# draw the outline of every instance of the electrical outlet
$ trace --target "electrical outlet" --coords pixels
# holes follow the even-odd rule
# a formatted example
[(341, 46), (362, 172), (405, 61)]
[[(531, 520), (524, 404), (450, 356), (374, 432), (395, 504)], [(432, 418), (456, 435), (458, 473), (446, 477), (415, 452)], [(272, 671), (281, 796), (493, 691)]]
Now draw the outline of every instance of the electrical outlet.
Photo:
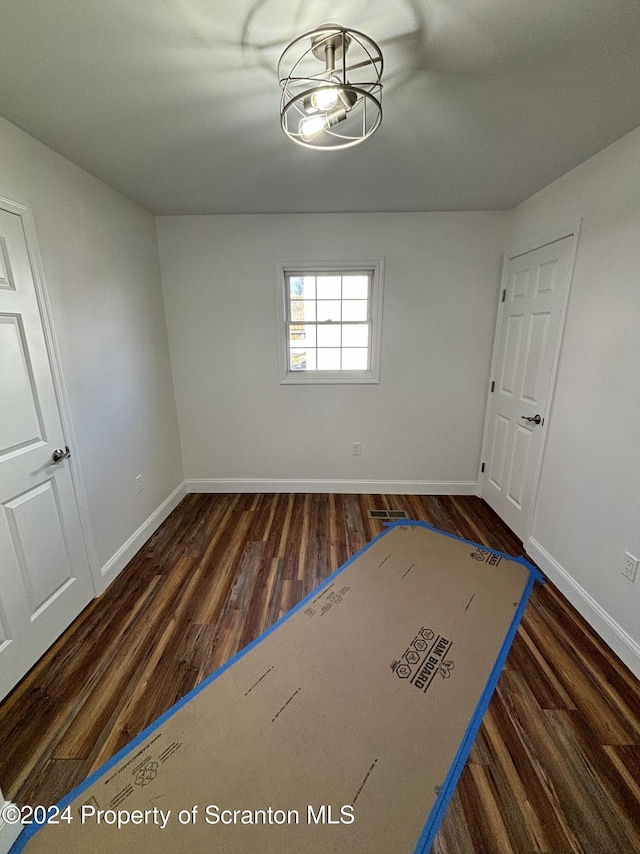
[(628, 553), (625, 553), (622, 574), (632, 582), (635, 581), (639, 560)]
[(352, 445), (352, 454), (355, 455), (361, 455), (361, 442), (353, 442)]
[(144, 487), (142, 474), (140, 474), (135, 477), (138, 487), (138, 491), (139, 493), (143, 491)]

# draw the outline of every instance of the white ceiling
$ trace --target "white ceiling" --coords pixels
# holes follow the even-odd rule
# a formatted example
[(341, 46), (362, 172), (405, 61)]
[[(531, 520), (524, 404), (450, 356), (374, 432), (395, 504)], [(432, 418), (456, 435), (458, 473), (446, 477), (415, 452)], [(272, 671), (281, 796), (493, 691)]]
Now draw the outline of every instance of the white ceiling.
[[(259, 0), (0, 0), (0, 114), (155, 214), (351, 211), (401, 211), (508, 209), (640, 124), (640, 0)], [(288, 40), (329, 20), (364, 31), (382, 46), (385, 62), (382, 126), (372, 138), (356, 148), (340, 152), (307, 151), (288, 140), (280, 129), (277, 60)]]

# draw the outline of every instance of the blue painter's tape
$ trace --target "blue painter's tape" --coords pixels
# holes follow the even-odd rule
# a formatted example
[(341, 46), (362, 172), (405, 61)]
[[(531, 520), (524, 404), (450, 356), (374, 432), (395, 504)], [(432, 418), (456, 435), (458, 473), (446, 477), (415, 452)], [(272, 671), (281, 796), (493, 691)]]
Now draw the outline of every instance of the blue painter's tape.
[[(335, 580), (343, 571), (393, 528), (400, 526), (410, 526), (423, 527), (478, 548), (487, 549), (485, 546), (438, 529), (428, 523), (407, 519), (385, 522), (383, 531), (368, 543), (288, 612), (249, 644), (211, 674), (158, 718), (109, 760), (57, 803), (61, 811), (143, 742), (192, 699), (273, 632)], [(498, 656), (439, 795), (429, 815), (414, 854), (428, 854), (449, 801), (452, 795), (496, 685), (535, 581), (545, 581), (540, 572), (525, 557), (515, 557), (490, 549), (491, 552), (511, 561), (523, 564), (529, 571), (528, 581)], [(10, 850), (9, 854), (20, 854), (29, 841), (41, 827), (34, 824), (25, 828)]]
[[(437, 799), (433, 806), (417, 845), (413, 854), (428, 854), (431, 848), (448, 805), (491, 699), (528, 601), (531, 592), (536, 580), (543, 579), (538, 570), (525, 560), (520, 560), (531, 570), (518, 606), (486, 684)], [(471, 541), (463, 540), (472, 545)]]
[[(371, 546), (387, 533), (388, 529), (383, 531), (362, 548), (287, 613), (255, 639), (212, 673), (145, 729), (129, 743), (57, 803), (62, 810), (84, 791), (110, 770), (192, 699), (281, 625), (314, 598), (360, 556), (366, 552)], [(20, 835), (10, 850), (8, 854), (20, 854), (29, 840), (42, 827), (34, 824), (28, 826)]]
[(422, 521), (408, 520), (395, 520), (383, 523), (390, 528), (405, 525), (412, 525), (418, 527), (423, 527), (447, 537), (490, 552), (512, 562), (518, 563), (524, 566), (535, 576), (535, 580), (544, 583), (545, 579), (540, 570), (523, 556), (514, 556), (491, 548), (485, 545), (472, 541), (451, 533), (437, 529), (434, 525)]

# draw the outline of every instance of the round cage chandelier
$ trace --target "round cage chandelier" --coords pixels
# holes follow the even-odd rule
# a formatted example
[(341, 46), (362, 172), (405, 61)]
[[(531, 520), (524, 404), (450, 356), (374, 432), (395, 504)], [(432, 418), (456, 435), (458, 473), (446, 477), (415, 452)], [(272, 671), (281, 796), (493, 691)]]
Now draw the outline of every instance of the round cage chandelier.
[(382, 123), (382, 82), (383, 58), (379, 47), (372, 39), (357, 31), (334, 24), (323, 24), (315, 30), (305, 33), (289, 44), (280, 57), (278, 72), (282, 93), (280, 110), (282, 128), (289, 138), (304, 147), (322, 150), (335, 150), (355, 146), (371, 136)]

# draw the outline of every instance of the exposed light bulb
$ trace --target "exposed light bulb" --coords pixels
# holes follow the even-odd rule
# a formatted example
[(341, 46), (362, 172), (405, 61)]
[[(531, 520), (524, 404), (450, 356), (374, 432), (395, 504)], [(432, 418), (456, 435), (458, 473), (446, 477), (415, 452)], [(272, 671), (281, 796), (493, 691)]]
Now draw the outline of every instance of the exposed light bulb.
[(344, 107), (339, 107), (329, 112), (306, 117), (300, 121), (298, 129), (299, 134), (305, 142), (309, 142), (319, 135), (322, 131), (326, 130), (347, 118), (347, 113)]
[(312, 114), (318, 112), (327, 112), (333, 110), (337, 104), (339, 100), (343, 100), (343, 95), (340, 78), (332, 74), (326, 81), (322, 81), (319, 87), (314, 90), (304, 98), (303, 107), (307, 114)]
[(332, 110), (338, 102), (340, 90), (335, 87), (321, 88), (312, 93), (310, 100), (312, 106), (318, 110), (326, 112)]
[(329, 120), (327, 114), (320, 114), (304, 118), (300, 121), (298, 130), (301, 137), (306, 142), (310, 141), (320, 134), (321, 132), (329, 127)]

